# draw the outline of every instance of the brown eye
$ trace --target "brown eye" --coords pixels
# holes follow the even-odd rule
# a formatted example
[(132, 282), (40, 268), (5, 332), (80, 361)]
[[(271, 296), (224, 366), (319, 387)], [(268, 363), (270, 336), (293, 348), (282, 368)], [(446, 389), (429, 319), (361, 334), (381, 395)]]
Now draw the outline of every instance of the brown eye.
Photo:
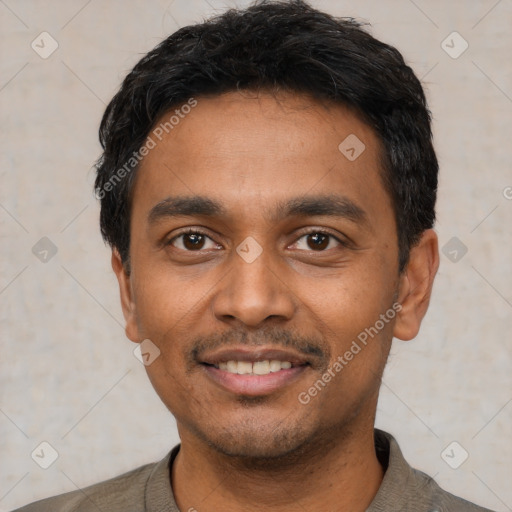
[[(329, 233), (320, 231), (311, 231), (308, 233), (306, 233), (300, 237), (296, 243), (298, 249), (307, 250), (318, 252), (323, 252), (330, 247), (332, 239), (338, 245), (345, 245), (333, 235)], [(305, 244), (302, 244), (302, 248), (300, 242), (303, 238), (306, 240)]]
[(329, 236), (321, 233), (316, 233), (307, 235), (308, 239), (308, 246), (314, 250), (318, 250), (316, 249), (322, 250), (326, 248), (329, 244)]
[[(210, 237), (199, 231), (191, 230), (187, 230), (189, 231), (180, 234), (172, 238), (167, 244), (177, 248), (188, 252), (193, 252), (205, 249), (205, 245), (208, 239), (213, 242)], [(207, 249), (212, 247), (206, 247)], [(181, 243), (177, 242), (181, 241)]]
[(187, 234), (183, 235), (183, 244), (187, 249), (192, 250), (197, 249), (201, 249), (204, 244), (204, 236), (199, 234), (195, 234), (191, 233), (192, 234)]

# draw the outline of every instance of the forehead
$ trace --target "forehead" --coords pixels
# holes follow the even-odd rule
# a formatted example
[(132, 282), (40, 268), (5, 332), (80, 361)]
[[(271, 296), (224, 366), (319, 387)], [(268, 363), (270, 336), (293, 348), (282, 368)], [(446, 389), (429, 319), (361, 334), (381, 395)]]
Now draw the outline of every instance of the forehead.
[[(174, 115), (179, 107), (167, 113), (158, 120), (149, 136), (155, 144), (141, 162), (135, 183), (133, 209), (149, 218), (155, 205), (175, 196), (198, 196), (216, 198), (218, 203), (224, 204), (223, 214), (229, 213), (230, 209), (249, 212), (254, 216), (273, 203), (282, 203), (291, 197), (339, 192), (356, 204), (364, 204), (364, 210), (375, 216), (388, 214), (392, 207), (382, 184), (380, 165), (381, 145), (374, 132), (351, 111), (344, 106), (318, 102), (306, 96), (287, 93), (276, 96), (265, 93), (232, 92), (213, 97), (198, 97), (197, 105), (186, 114)], [(174, 114), (173, 123), (164, 124)]]

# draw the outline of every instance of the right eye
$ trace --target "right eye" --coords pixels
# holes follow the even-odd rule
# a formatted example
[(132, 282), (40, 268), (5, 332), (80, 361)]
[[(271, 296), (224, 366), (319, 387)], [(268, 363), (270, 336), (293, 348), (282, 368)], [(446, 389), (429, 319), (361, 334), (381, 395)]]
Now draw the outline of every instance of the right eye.
[[(189, 252), (195, 252), (205, 248), (204, 243), (206, 239), (213, 241), (209, 236), (202, 232), (194, 229), (189, 228), (187, 231), (180, 233), (176, 235), (165, 244), (167, 245), (171, 245), (179, 250), (183, 250)], [(181, 247), (177, 246), (174, 242), (181, 239)]]

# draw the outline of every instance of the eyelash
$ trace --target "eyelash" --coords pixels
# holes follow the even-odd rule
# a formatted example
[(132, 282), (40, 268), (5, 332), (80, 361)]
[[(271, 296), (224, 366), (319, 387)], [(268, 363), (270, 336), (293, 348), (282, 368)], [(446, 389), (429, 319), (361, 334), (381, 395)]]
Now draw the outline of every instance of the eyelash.
[[(343, 247), (348, 247), (348, 242), (342, 240), (328, 231), (317, 229), (313, 229), (302, 233), (297, 239), (297, 241), (305, 236), (313, 234), (319, 234), (331, 237), (339, 243)], [(213, 241), (206, 233), (199, 230), (192, 228), (190, 228), (185, 231), (179, 233), (170, 239), (164, 244), (172, 246), (174, 241), (179, 238), (186, 235), (199, 235), (204, 236), (209, 239)], [(177, 249), (190, 253), (201, 252), (201, 250), (195, 251), (186, 250), (182, 249)], [(327, 252), (327, 250), (317, 251), (310, 250), (313, 252)]]

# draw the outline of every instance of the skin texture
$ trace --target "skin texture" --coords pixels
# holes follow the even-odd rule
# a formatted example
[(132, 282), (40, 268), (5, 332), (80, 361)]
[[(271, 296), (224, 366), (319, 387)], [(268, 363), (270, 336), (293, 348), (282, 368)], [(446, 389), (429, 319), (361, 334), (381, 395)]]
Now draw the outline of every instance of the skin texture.
[[(439, 264), (437, 238), (433, 230), (425, 231), (419, 243), (411, 251), (409, 266), (399, 275), (397, 234), (391, 201), (384, 188), (378, 164), (381, 147), (373, 131), (352, 112), (341, 105), (322, 104), (306, 96), (289, 93), (276, 95), (234, 92), (215, 97), (199, 97), (197, 106), (143, 159), (134, 188), (131, 217), (130, 276), (114, 249), (111, 262), (118, 278), (128, 338), (136, 343), (149, 338), (162, 353), (146, 370), (157, 393), (176, 419), (182, 445), (172, 471), (172, 486), (181, 511), (193, 507), (200, 512), (273, 509), (277, 511), (322, 510), (364, 511), (378, 491), (384, 473), (374, 452), (373, 429), (380, 381), (393, 336), (406, 341), (415, 337), (428, 307), (433, 280)], [(310, 354), (310, 365), (294, 380), (265, 396), (251, 397), (229, 392), (211, 380), (197, 359), (211, 349), (238, 344), (295, 349)], [(334, 194), (342, 195), (364, 210), (366, 222), (318, 215), (270, 219), (277, 203), (297, 196)], [(402, 310), (305, 406), (298, 401), (298, 394), (308, 390), (365, 329), (371, 326), (398, 301)], [(152, 208), (167, 198), (176, 195), (208, 197), (222, 203), (228, 215), (220, 217), (193, 216), (148, 218)], [(337, 147), (351, 133), (365, 143), (365, 150), (355, 161), (349, 161)], [(235, 250), (249, 235), (257, 241), (263, 252), (249, 264)], [(190, 226), (206, 234), (196, 250), (189, 236), (173, 238)], [(319, 249), (309, 235), (320, 232), (331, 233)]]

